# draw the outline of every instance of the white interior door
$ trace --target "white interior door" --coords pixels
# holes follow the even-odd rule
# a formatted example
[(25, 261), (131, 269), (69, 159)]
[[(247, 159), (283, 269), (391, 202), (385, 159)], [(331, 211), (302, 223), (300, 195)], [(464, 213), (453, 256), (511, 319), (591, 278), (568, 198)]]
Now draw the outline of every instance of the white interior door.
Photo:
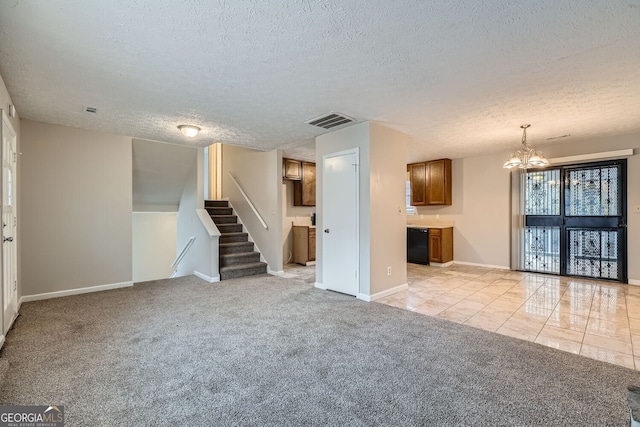
[(17, 262), (16, 239), (17, 219), (15, 194), (16, 184), (16, 163), (17, 159), (16, 144), (16, 135), (3, 110), (1, 131), (2, 137), (2, 202), (1, 209), (2, 242), (1, 247), (3, 302), (3, 336), (9, 330), (17, 314)]
[(322, 210), (323, 242), (323, 285), (328, 289), (356, 296), (359, 290), (359, 249), (358, 242), (359, 238), (358, 225), (358, 163), (359, 157), (357, 149), (331, 154), (323, 156), (323, 206)]

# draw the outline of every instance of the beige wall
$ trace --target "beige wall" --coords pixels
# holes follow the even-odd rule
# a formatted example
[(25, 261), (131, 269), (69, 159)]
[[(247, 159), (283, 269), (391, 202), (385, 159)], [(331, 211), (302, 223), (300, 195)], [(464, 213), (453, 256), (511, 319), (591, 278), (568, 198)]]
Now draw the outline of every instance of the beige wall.
[(132, 280), (136, 283), (153, 280), (169, 278), (172, 272), (171, 264), (176, 257), (177, 239), (177, 212), (133, 212), (132, 217), (133, 222), (132, 227)]
[[(370, 235), (371, 255), (370, 273), (371, 283), (370, 294), (374, 295), (399, 285), (407, 283), (406, 266), (405, 184), (408, 136), (399, 132), (376, 123), (370, 123), (370, 203), (371, 214)], [(387, 267), (391, 267), (391, 276), (387, 275)]]
[[(375, 296), (392, 288), (406, 284), (406, 234), (404, 210), (405, 190), (407, 136), (376, 123), (365, 122), (323, 135), (317, 138), (316, 148), (318, 229), (322, 229), (323, 186), (323, 155), (355, 148), (359, 148), (359, 216), (360, 296), (366, 298)], [(318, 233), (316, 281), (323, 284), (322, 233)], [(390, 265), (392, 272), (391, 276), (387, 276), (387, 269)]]
[(132, 281), (132, 138), (24, 120), (22, 124), (21, 189), (22, 204), (20, 212), (22, 231), (20, 252), (22, 264), (22, 296), (26, 296), (103, 285), (121, 284)]
[[(454, 259), (458, 262), (507, 267), (510, 265), (509, 247), (510, 235), (510, 172), (502, 167), (508, 153), (494, 153), (489, 155), (453, 160), (453, 205), (446, 207), (418, 207), (418, 216), (407, 215), (407, 222), (440, 223), (454, 223)], [(604, 138), (597, 138), (572, 142), (553, 143), (540, 146), (533, 141), (534, 146), (543, 150), (548, 158), (563, 157), (631, 148), (635, 149), (634, 155), (628, 158), (627, 176), (628, 190), (628, 241), (629, 279), (640, 284), (640, 264), (632, 262), (640, 257), (640, 214), (633, 214), (633, 206), (640, 206), (640, 133)]]
[[(282, 193), (282, 153), (278, 150), (273, 150), (266, 152), (228, 145), (222, 145), (222, 198), (228, 198), (267, 263), (270, 273), (280, 274), (283, 272)], [(269, 228), (264, 228), (230, 177), (229, 172), (233, 174)]]
[(433, 206), (417, 207), (417, 215), (407, 215), (407, 222), (445, 225), (454, 224), (454, 261), (506, 268), (509, 268), (510, 252), (509, 242), (510, 238), (510, 172), (502, 168), (504, 161), (500, 155), (491, 155), (452, 160), (452, 206)]

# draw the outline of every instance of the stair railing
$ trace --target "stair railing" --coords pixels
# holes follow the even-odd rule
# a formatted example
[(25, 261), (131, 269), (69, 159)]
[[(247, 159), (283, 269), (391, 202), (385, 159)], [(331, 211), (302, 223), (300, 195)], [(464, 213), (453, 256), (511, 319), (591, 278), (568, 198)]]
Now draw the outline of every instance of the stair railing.
[(192, 236), (187, 242), (181, 251), (172, 264), (171, 267), (173, 271), (170, 277), (174, 278), (177, 273), (177, 269), (179, 264), (192, 246), (196, 239), (197, 238)]
[(260, 222), (265, 229), (268, 229), (268, 226), (262, 217), (241, 186), (231, 172), (228, 172), (233, 181), (236, 185), (247, 203), (249, 205)]

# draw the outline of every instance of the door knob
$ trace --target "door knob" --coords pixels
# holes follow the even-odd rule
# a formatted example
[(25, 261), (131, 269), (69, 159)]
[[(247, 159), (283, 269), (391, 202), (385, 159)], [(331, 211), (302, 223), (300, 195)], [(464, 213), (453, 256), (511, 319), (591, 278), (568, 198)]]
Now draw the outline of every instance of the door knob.
[(328, 228), (323, 231), (328, 234), (330, 233), (330, 229)]
[(2, 240), (5, 242), (13, 242), (13, 237), (6, 237)]

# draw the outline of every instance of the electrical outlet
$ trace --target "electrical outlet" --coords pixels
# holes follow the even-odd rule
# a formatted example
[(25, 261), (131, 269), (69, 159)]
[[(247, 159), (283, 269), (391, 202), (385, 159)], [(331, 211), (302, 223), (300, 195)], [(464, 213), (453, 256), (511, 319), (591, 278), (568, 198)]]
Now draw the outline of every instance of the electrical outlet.
[(388, 266), (387, 269), (387, 276), (391, 276), (392, 273), (391, 266)]

